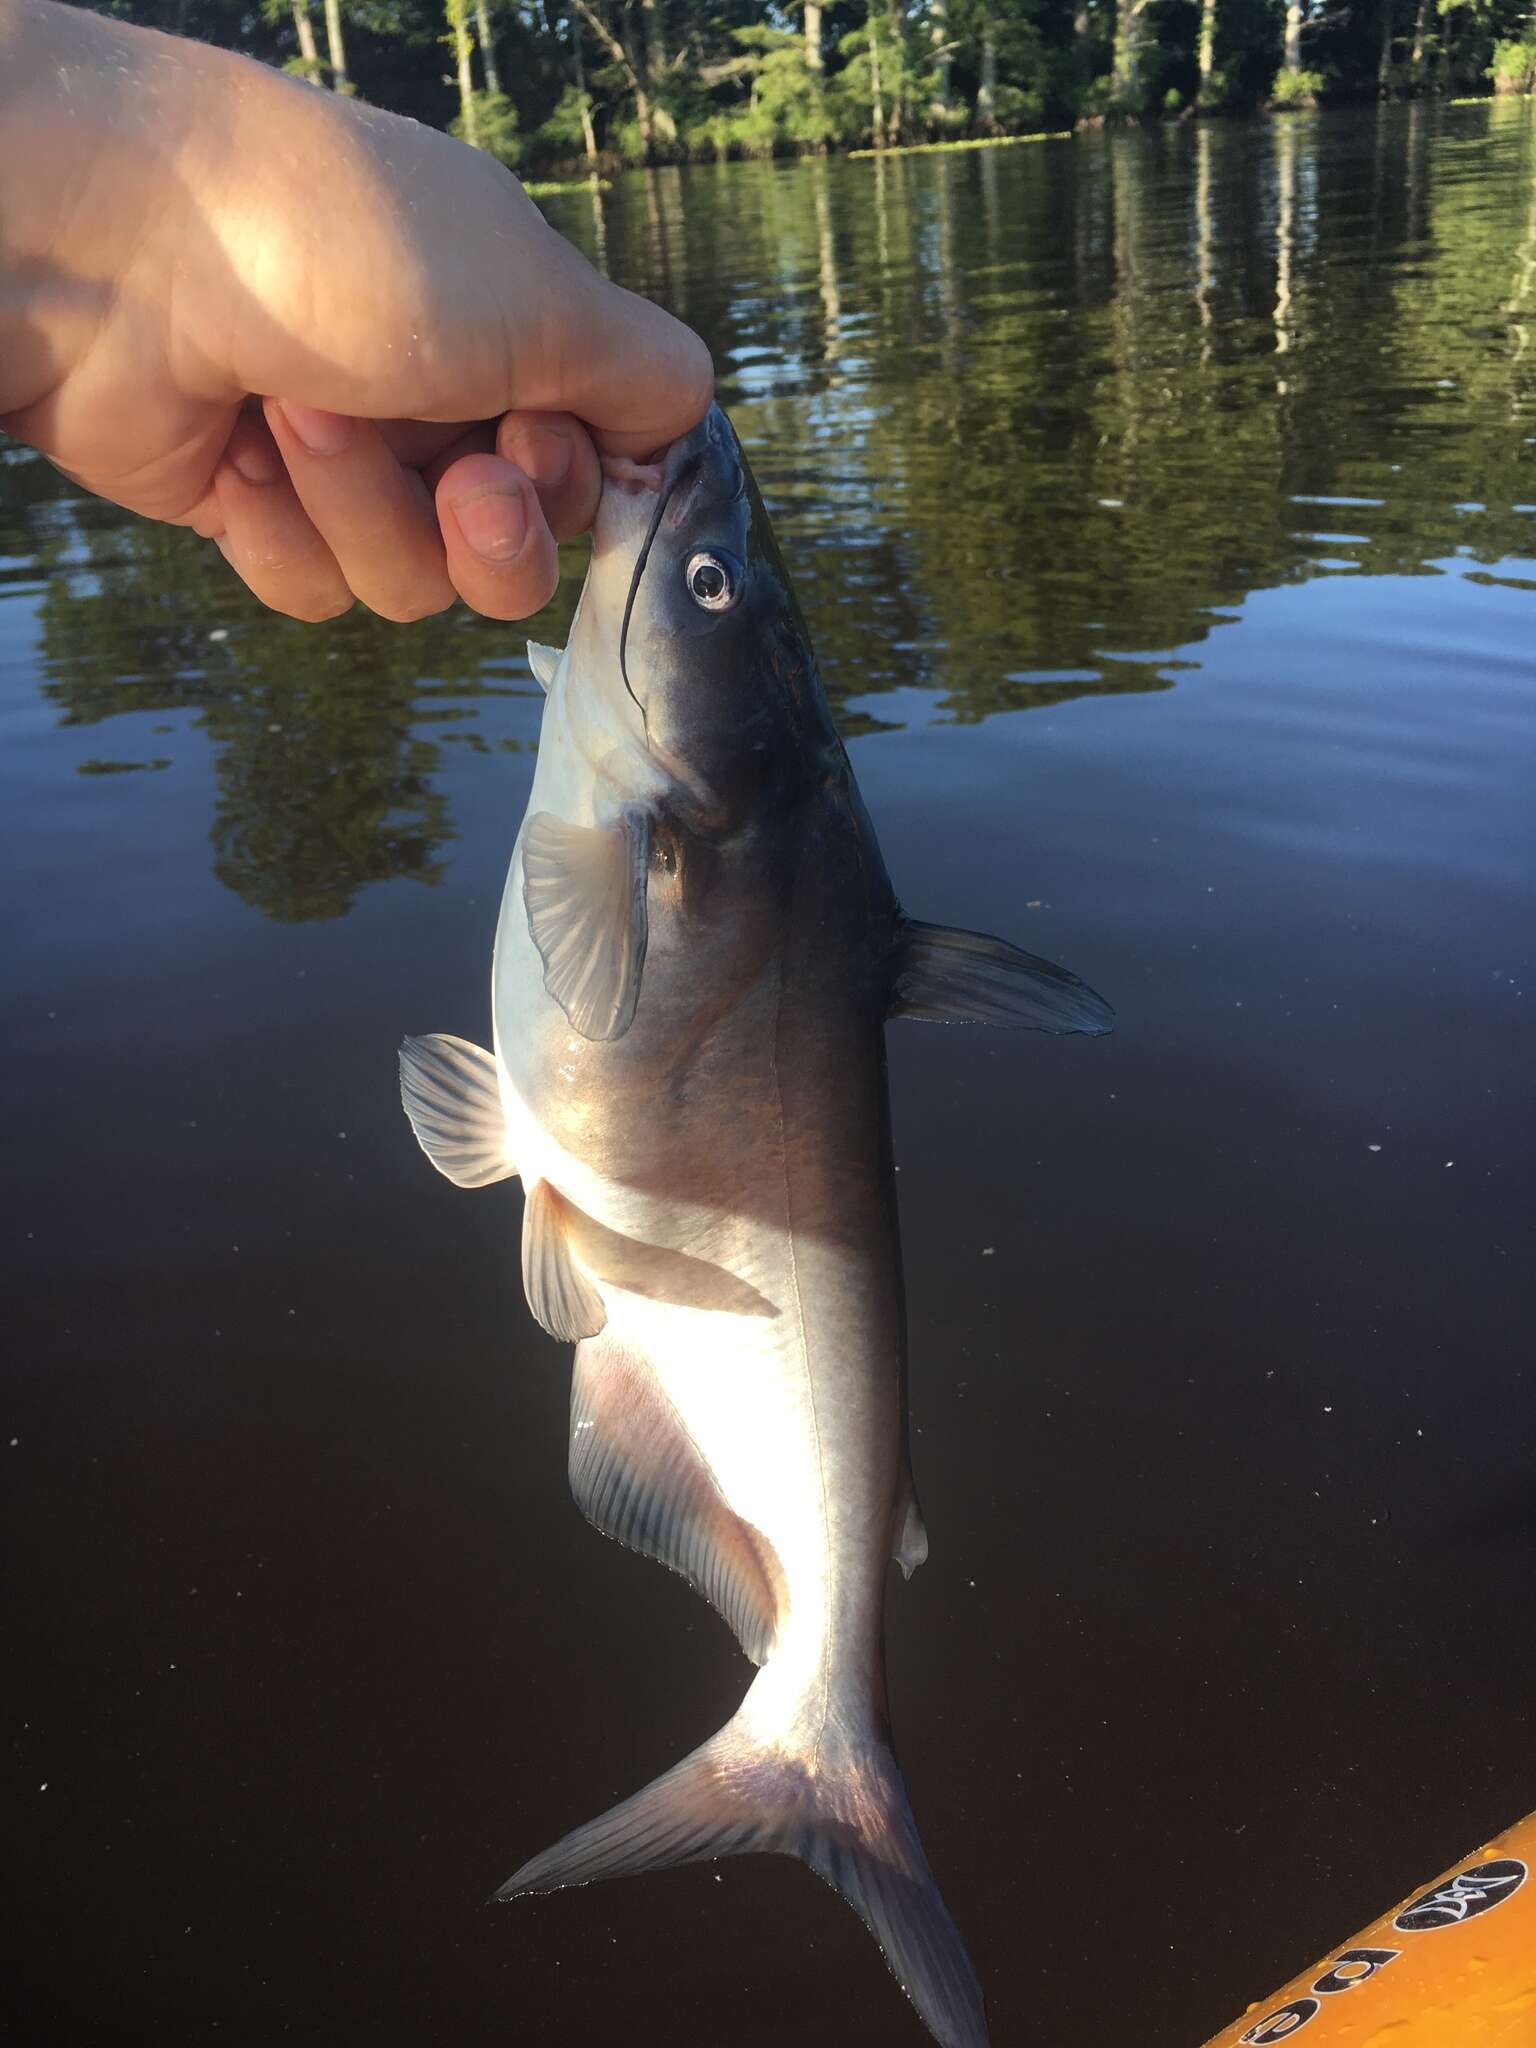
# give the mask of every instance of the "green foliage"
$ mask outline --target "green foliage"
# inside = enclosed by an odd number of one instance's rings
[[[833,131],[819,79],[806,62],[803,35],[756,23],[731,31],[739,54],[728,67],[737,89],[746,88],[746,104],[722,115],[717,113],[694,123],[693,131],[715,155],[724,155],[733,147],[748,155],[771,155],[784,148],[808,148],[827,142]]]
[[[1497,93],[1536,93],[1536,28],[1530,28],[1521,39],[1507,39],[1495,43],[1491,62],[1486,75],[1491,76]]]
[[[585,141],[582,116],[584,99],[588,98],[573,84],[566,87],[552,110],[527,139],[527,153],[536,160],[578,153],[584,149]]]
[[[1270,103],[1276,109],[1286,111],[1314,106],[1326,83],[1318,71],[1304,69],[1282,70],[1276,74],[1270,93]]]
[[[489,95],[471,0],[342,0],[349,72],[362,98],[458,133],[455,61],[443,62],[444,11],[457,20],[470,44],[478,141],[501,160],[577,170],[585,156],[575,46],[604,163],[642,160],[637,85],[653,109],[652,157],[764,156],[1055,129],[1074,122],[1172,116],[1197,103],[1203,112],[1308,106],[1318,99],[1377,96],[1384,6],[1390,9],[1389,95],[1465,91],[1536,92],[1536,32],[1525,0],[1429,0],[1429,76],[1409,63],[1421,0],[1317,0],[1307,8],[1303,70],[1283,70],[1281,0],[1216,0],[1214,71],[1202,90],[1196,66],[1201,10],[1197,0],[824,0],[821,70],[807,62],[801,0],[658,0],[646,10],[631,0],[590,0],[604,35],[567,0],[489,1],[503,94]],[[237,49],[323,84],[330,77],[322,0],[307,0],[318,56],[311,66],[300,55],[292,0],[78,0],[103,12]],[[983,113],[983,79],[991,79],[991,106]]]
[[[509,167],[515,167],[520,159],[522,148],[516,107],[503,93],[477,90],[473,94],[473,139],[476,146]],[[461,113],[451,122],[449,131],[456,139],[469,140],[464,117]]]

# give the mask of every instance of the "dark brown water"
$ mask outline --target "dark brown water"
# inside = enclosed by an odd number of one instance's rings
[[[1118,1003],[1120,1033],[1103,1044],[892,1029],[919,1471],[934,1555],[889,1612],[897,1736],[931,1855],[989,1987],[998,2046],[1184,2048],[1536,1799],[1532,1029],[1536,1014],[1536,117],[1480,105],[864,163],[667,172],[550,209],[614,274],[665,297],[706,333],[795,571],[897,884],[914,914],[994,928],[1078,969]],[[25,2042],[837,2045],[922,2040],[854,1916],[788,1861],[734,1862],[493,1911],[479,1902],[526,1856],[681,1755],[734,1707],[747,1674],[723,1627],[683,1585],[588,1530],[563,1479],[566,1359],[521,1306],[515,1193],[456,1194],[421,1159],[395,1101],[394,1047],[407,1029],[487,1036],[488,950],[541,708],[516,632],[459,614],[408,631],[356,617],[316,630],[264,618],[199,545],[80,502],[16,450],[0,466],[0,747],[9,1751],[9,2038]]]

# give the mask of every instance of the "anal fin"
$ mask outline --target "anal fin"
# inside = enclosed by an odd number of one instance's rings
[[[578,1352],[572,1390],[569,1480],[578,1506],[596,1527],[622,1545],[658,1560],[685,1578],[728,1621],[747,1657],[760,1665],[772,1649],[785,1599],[781,1569],[769,1541],[729,1507],[704,1459],[647,1362],[610,1341]]]
[[[514,1176],[517,1170],[510,1156],[494,1056],[474,1044],[444,1033],[405,1038],[399,1055],[402,1102],[420,1146],[437,1169],[460,1187],[480,1187]]]

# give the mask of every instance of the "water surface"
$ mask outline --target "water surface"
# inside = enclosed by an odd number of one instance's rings
[[[897,1737],[931,1856],[989,1987],[998,2045],[1192,2044],[1536,1799],[1531,1039],[1536,986],[1536,118],[1517,105],[1403,110],[875,162],[661,171],[549,211],[616,276],[668,300],[707,335],[793,568],[894,877],[913,914],[1001,931],[1079,970],[1119,1005],[1120,1033],[1093,1045],[902,1026],[890,1035],[912,1329],[915,1447],[933,1557],[890,1604]],[[527,1855],[676,1759],[734,1707],[746,1673],[723,1628],[683,1585],[590,1532],[564,1488],[565,1359],[521,1306],[515,1192],[459,1195],[425,1167],[396,1106],[393,1049],[407,1029],[487,1037],[488,956],[502,875],[531,774],[541,699],[513,630],[459,613],[405,630],[355,615],[319,630],[267,618],[194,539],[124,521],[15,449],[0,457],[0,838],[3,842],[7,1469],[14,2035],[29,2042],[208,2042],[879,2044],[922,2040],[853,1915],[787,1861],[727,1863],[490,1912],[478,1902]],[[578,552],[536,638],[561,639],[583,566]]]

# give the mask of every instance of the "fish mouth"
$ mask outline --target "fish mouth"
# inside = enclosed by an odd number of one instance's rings
[[[653,495],[655,500],[634,565],[624,607],[619,644],[619,666],[625,687],[646,722],[645,707],[636,694],[627,672],[627,634],[641,582],[663,518],[673,499],[702,481],[726,502],[732,502],[746,491],[744,469],[733,428],[716,403],[694,429],[673,443],[656,462],[638,463],[626,457],[603,459],[604,485],[594,540],[600,549],[607,538],[603,513],[609,510],[610,492],[624,501],[626,526],[633,520],[637,501]]]

